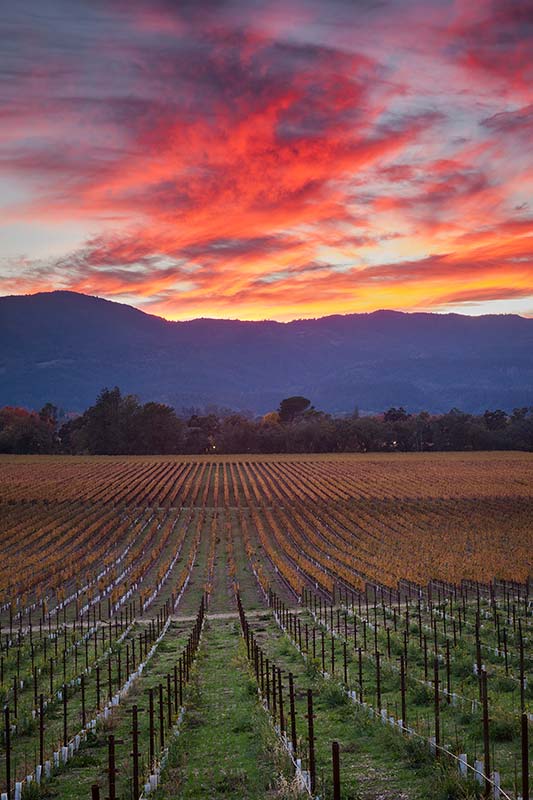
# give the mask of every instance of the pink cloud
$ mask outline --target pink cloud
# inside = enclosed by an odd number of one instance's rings
[[[31,199],[5,204],[4,223],[54,225],[82,221],[95,232],[75,249],[46,260],[20,243],[25,259],[0,261],[0,291],[13,291],[15,271],[20,291],[58,287],[133,299],[173,316],[212,313],[253,316],[302,316],[324,298],[324,311],[351,311],[386,304],[407,308],[448,302],[461,304],[463,297],[510,297],[510,289],[525,297],[531,277],[527,232],[531,230],[527,191],[531,177],[513,140],[531,131],[531,97],[528,101],[530,26],[523,3],[486,0],[454,7],[410,2],[375,12],[370,4],[359,9],[354,29],[354,3],[332,0],[328,7],[333,25],[324,25],[323,2],[304,0],[293,4],[267,3],[256,12],[244,2],[193,4],[123,2],[81,3],[59,18],[54,0],[43,0],[40,27],[12,9],[5,20],[12,45],[5,54],[8,80],[0,89],[0,170],[31,190]]]

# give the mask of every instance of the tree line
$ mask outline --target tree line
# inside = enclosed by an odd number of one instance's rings
[[[335,416],[315,409],[307,398],[297,396],[284,399],[277,410],[259,418],[229,410],[204,412],[193,409],[180,415],[170,406],[156,402],[140,403],[137,397],[124,394],[117,388],[103,389],[95,403],[82,414],[67,420],[61,419],[56,407],[48,403],[38,412],[10,407],[0,408],[0,453],[56,453],[106,455],[118,454],[291,453],[498,450],[518,450],[533,451],[533,406],[517,408],[510,414],[500,409],[473,415],[454,408],[445,414],[409,413],[402,407],[391,408],[382,414],[361,417],[357,411],[347,416]]]

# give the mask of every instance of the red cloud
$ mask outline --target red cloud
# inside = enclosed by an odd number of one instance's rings
[[[370,5],[360,11],[355,29],[353,3],[330,0],[338,27],[323,26],[319,3],[304,0],[293,8],[267,3],[258,18],[246,3],[181,5],[157,0],[149,8],[136,0],[74,6],[65,18],[54,15],[55,0],[41,0],[51,19],[29,31],[15,14],[10,24],[14,48],[7,68],[12,81],[0,91],[0,169],[33,193],[31,199],[6,204],[6,221],[65,227],[74,219],[96,232],[72,252],[5,262],[0,288],[4,291],[61,287],[137,300],[171,317],[207,314],[277,317],[388,306],[409,308],[466,302],[460,298],[524,297],[531,288],[531,254],[528,245],[530,176],[513,134],[530,130],[531,105],[524,101],[530,64],[525,55],[531,30],[522,3],[480,0],[451,14],[413,2],[375,14]],[[486,94],[493,79],[499,87],[496,100]]]

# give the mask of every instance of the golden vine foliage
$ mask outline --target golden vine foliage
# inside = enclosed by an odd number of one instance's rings
[[[191,564],[174,559],[183,546],[190,555],[204,535],[208,537],[205,588],[208,593],[213,589],[217,538],[224,539],[231,581],[236,579],[234,531],[259,582],[265,591],[274,580],[288,585],[298,595],[305,584],[330,593],[335,583],[361,589],[367,580],[395,587],[402,578],[422,584],[434,578],[454,583],[466,578],[487,582],[497,577],[524,582],[533,571],[533,456],[529,454],[440,454],[344,456],[271,456],[124,458],[0,457],[0,524],[3,566],[0,576],[0,603],[23,609],[38,605],[52,611],[62,603],[90,606],[103,597],[119,605],[132,588],[146,601],[172,570],[184,582]]]

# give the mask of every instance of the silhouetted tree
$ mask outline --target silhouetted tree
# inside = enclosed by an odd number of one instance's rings
[[[420,451],[424,451],[434,448],[432,422],[431,416],[427,411],[423,411],[416,416],[415,423],[415,436],[416,450]]]
[[[37,414],[21,408],[6,407],[0,410],[0,452],[5,453],[23,454],[36,453],[52,453],[56,448],[55,426],[44,420]]]
[[[49,402],[47,402],[43,407],[39,413],[39,418],[44,422],[51,425],[54,429],[57,423],[58,411],[56,406]]]
[[[311,401],[304,397],[300,396],[292,396],[281,401],[279,408],[279,418],[282,423],[291,423],[299,416],[300,416],[311,407]]]
[[[149,402],[144,405],[137,411],[134,422],[135,428],[133,447],[136,453],[170,454],[182,452],[184,443],[184,424],[176,415],[174,409],[161,403]]]
[[[139,404],[136,398],[131,395],[122,396],[119,388],[115,386],[112,390],[105,388],[99,395],[94,406],[90,407],[84,414],[88,446],[89,452],[93,454],[111,454],[135,452],[133,436],[135,428],[134,419],[139,410]]]
[[[506,427],[508,416],[505,411],[498,409],[499,410],[492,411],[486,410],[483,416],[483,419],[487,428],[492,431],[504,429]]]
[[[405,410],[403,407],[396,408],[392,407],[384,413],[384,421],[390,423],[396,422],[403,421],[409,418],[409,414]]]
[[[403,407],[391,408],[382,415],[335,417],[315,409],[307,398],[297,396],[283,399],[278,410],[254,420],[251,415],[212,408],[209,414],[195,408],[186,422],[168,405],[151,401],[143,405],[133,395],[124,395],[116,388],[102,390],[95,403],[81,415],[66,422],[56,435],[57,409],[48,403],[37,413],[18,408],[0,408],[0,452],[19,453],[47,453],[59,450],[66,453],[119,454],[212,453],[349,452],[389,451],[533,449],[533,405],[514,409],[511,415],[499,409],[475,416],[455,408],[446,414],[432,416],[426,411],[412,416]]]

